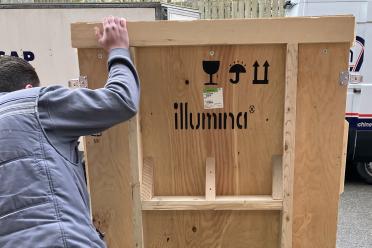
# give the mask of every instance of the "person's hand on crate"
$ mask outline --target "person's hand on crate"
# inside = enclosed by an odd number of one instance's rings
[[[129,40],[126,23],[126,19],[110,16],[103,19],[103,30],[95,26],[95,32],[99,43],[102,47],[104,49],[108,52],[113,49],[118,48],[122,48],[129,49]]]

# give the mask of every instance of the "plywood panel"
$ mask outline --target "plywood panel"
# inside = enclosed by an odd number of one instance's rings
[[[144,214],[144,224],[145,248],[204,248],[208,247],[219,248],[278,248],[279,226],[279,213],[268,211],[264,212],[254,211],[184,211],[180,212],[174,211],[146,211]]]
[[[285,59],[286,47],[281,45],[267,45],[265,46],[220,46],[198,47],[136,48],[136,59],[142,85],[141,120],[143,156],[152,158],[154,169],[154,195],[205,195],[206,157],[214,157],[216,161],[216,195],[232,195],[245,194],[249,195],[272,194],[272,156],[282,153],[284,102]],[[184,211],[179,213],[170,211],[161,212],[145,211],[143,219],[144,227],[145,247],[277,247],[279,227],[279,212],[252,212],[228,211],[210,212],[206,211],[196,212]],[[220,61],[219,70],[213,77],[213,81],[219,84],[212,88],[223,88],[223,109],[205,110],[203,102],[203,90],[210,77],[203,70],[202,60],[211,60]],[[207,122],[196,130],[196,115],[204,113],[232,113],[236,116],[238,112],[247,113],[247,128],[239,129],[235,122],[233,130],[230,118],[225,128],[212,121],[209,130]],[[269,84],[253,84],[254,74],[254,65],[256,61],[260,64],[258,71],[258,79],[264,80],[264,70],[263,65],[267,60],[269,64],[268,73]],[[230,66],[238,62],[245,65],[246,73],[240,73],[239,83],[233,85],[229,79],[236,80],[236,75],[229,72]],[[193,130],[190,119],[187,125],[184,120],[181,128],[181,103],[185,115],[186,101],[189,115],[193,112]],[[194,232],[190,229],[195,225],[201,225],[200,230]],[[189,227],[193,236],[186,231]],[[170,232],[172,237],[167,237]]]
[[[93,217],[94,224],[105,234],[105,240],[110,248],[133,247],[132,217],[132,206],[131,177],[129,159],[128,124],[124,123],[116,126],[102,133],[101,136],[93,136],[85,137],[87,169]],[[89,88],[93,89],[103,87],[107,79],[107,54],[100,49],[79,49],[78,54],[79,58],[80,74],[88,77]]]
[[[297,100],[296,135],[294,202],[293,247],[300,248],[327,247],[335,247],[336,241],[337,218],[339,195],[339,187],[341,164],[341,159],[343,147],[344,115],[346,100],[346,86],[339,86],[339,72],[347,70],[347,64],[349,48],[348,44],[304,44],[299,46],[298,94]]]
[[[145,48],[137,48],[136,58],[142,83],[141,122],[144,157],[154,158],[154,195],[205,195],[205,165],[207,157],[214,157],[216,161],[216,195],[258,195],[262,194],[271,195],[272,185],[272,155],[282,154],[284,93],[285,45],[267,45],[265,46],[234,46]],[[214,88],[223,88],[224,101],[223,109],[204,110],[203,95],[204,83],[209,82],[209,76],[203,71],[202,60],[220,60],[219,70],[213,77],[214,82],[219,82]],[[227,120],[226,130],[217,120],[216,129],[212,120],[210,130],[206,120],[204,130],[201,125],[196,131],[198,112],[202,123],[202,113],[216,114],[233,113],[236,119],[239,112],[243,113],[241,117],[242,129],[238,128],[235,122],[233,130],[230,116]],[[256,61],[261,65],[258,69],[258,79],[263,80],[264,76],[263,64],[268,61],[268,76],[269,84],[253,84],[254,74],[254,65]],[[229,72],[230,65],[239,62],[245,65],[246,73],[241,73],[238,84],[230,84],[230,79],[236,80],[236,75]],[[186,102],[188,114],[193,113],[193,130],[190,120],[185,124]],[[247,117],[246,129],[242,120],[244,115]],[[183,114],[179,111],[183,107]]]

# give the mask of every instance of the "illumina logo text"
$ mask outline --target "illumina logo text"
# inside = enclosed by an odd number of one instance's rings
[[[238,129],[247,129],[248,121],[247,123],[248,116],[248,112],[239,112],[236,114],[230,112],[216,113],[204,112],[200,113],[200,112],[195,113],[189,112],[188,106],[188,102],[182,103],[174,103],[174,107],[175,111],[174,116],[174,126],[176,130],[181,129],[181,130],[186,129],[185,130],[189,129],[194,130],[203,129],[201,130],[210,129],[234,129],[235,127]]]

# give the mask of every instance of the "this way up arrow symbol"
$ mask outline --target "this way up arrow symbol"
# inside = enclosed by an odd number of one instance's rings
[[[264,79],[258,80],[258,69],[260,66],[258,62],[259,61],[255,61],[254,65],[253,63],[254,71],[254,75],[253,84],[267,84],[269,83],[268,78],[268,67],[270,66],[267,60],[266,60],[263,66],[264,68]]]

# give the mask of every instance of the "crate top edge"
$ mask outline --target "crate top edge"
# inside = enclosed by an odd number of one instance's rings
[[[341,16],[303,17],[268,18],[256,19],[236,19],[214,20],[176,21],[152,21],[130,22],[127,25],[130,38],[131,47],[166,46],[212,45],[231,45],[254,44],[277,44],[300,43],[348,43],[353,44],[355,37],[355,17],[350,15],[345,15]],[[77,48],[99,48],[96,38],[93,31],[95,26],[99,26],[102,24],[98,23],[71,23],[71,35],[72,47]]]

